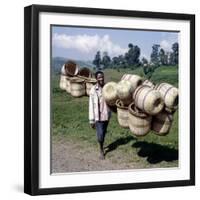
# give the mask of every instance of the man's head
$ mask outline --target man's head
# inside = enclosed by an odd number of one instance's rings
[[[95,77],[97,81],[97,83],[101,86],[105,85],[104,84],[104,73],[102,71],[98,71],[95,73]]]

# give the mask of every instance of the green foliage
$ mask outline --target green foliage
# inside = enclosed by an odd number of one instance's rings
[[[163,65],[167,65],[168,64],[167,59],[167,57],[165,53],[164,49],[161,48],[159,54],[160,64]]]
[[[94,66],[95,65],[97,70],[101,69],[100,68],[101,60],[101,56],[100,51],[97,51],[97,52],[93,61]]]
[[[179,47],[178,43],[173,43],[172,48],[173,52],[171,54],[171,64],[173,65],[177,65],[178,63],[179,48]]]
[[[128,44],[129,49],[127,53],[125,53],[125,59],[129,66],[130,65],[135,65],[139,64],[140,60],[139,62],[140,52],[140,48],[136,45],[134,45],[130,43],[129,46]]]
[[[151,67],[147,68],[144,68],[144,73],[146,76],[146,78],[151,78],[156,68],[160,66],[166,65],[178,65],[178,61],[179,47],[178,43],[176,43],[172,44],[172,48],[171,46],[172,51],[165,51],[162,47],[160,50],[160,45],[158,44],[153,44],[152,49],[152,51],[150,57],[150,61],[148,61],[144,56],[140,61],[140,55],[141,51],[139,46],[129,43],[128,46],[128,51],[123,55],[121,55],[115,56],[111,58],[108,56],[108,52],[104,52],[103,55],[102,60],[101,58],[100,51],[97,52],[93,61],[93,64],[96,65],[96,69],[101,69],[102,64],[104,69],[109,68],[115,69],[122,68],[129,68],[133,70],[142,65],[146,67],[147,65]]]
[[[151,59],[151,63],[155,64],[153,65],[158,65],[159,61],[159,49],[160,45],[156,44],[155,43],[152,47]]]
[[[148,60],[144,57],[142,57],[141,62],[142,65],[147,65],[148,64]]]
[[[155,68],[151,66],[144,66],[143,69],[145,76],[145,78],[150,79],[151,79],[152,75],[153,75]]]
[[[104,67],[104,69],[109,67],[111,63],[111,58],[109,57],[107,52],[104,52],[103,55],[101,63]]]

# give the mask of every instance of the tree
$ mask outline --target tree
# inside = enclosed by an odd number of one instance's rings
[[[173,56],[173,61],[174,65],[177,65],[178,63],[179,47],[179,46],[177,42],[172,44]]]
[[[171,53],[170,51],[169,58],[169,64],[172,65],[178,65],[178,61],[179,51],[179,46],[177,42],[172,44],[172,49],[171,47],[172,51]]]
[[[165,52],[165,54],[164,61],[165,65],[169,65],[170,52]]]
[[[154,66],[149,64],[145,64],[144,66],[143,64],[143,70],[144,74],[147,79],[151,79],[152,76],[154,72],[155,68]]]
[[[103,55],[101,63],[103,64],[104,68],[108,68],[111,62],[111,61],[110,57],[109,57],[107,52],[104,52]]]
[[[174,56],[173,52],[170,52],[169,57],[169,64],[171,65],[175,65],[174,60]]]
[[[133,44],[131,43],[128,44],[129,49],[133,48]]]
[[[93,64],[96,65],[96,69],[99,70],[100,70],[101,60],[100,50],[99,52],[98,50],[93,61]]]
[[[159,64],[159,49],[160,45],[156,44],[155,43],[152,47],[152,52],[150,58],[151,56],[151,62],[156,66],[160,65]]]
[[[142,57],[141,62],[143,66],[146,66],[148,64],[148,60],[144,57]]]
[[[139,62],[140,52],[140,48],[136,45],[134,45],[131,43],[128,44],[129,49],[127,53],[125,53],[125,57],[124,55],[126,61],[128,64],[129,65],[139,65],[140,61]]]
[[[119,65],[120,67],[125,68],[128,66],[128,65],[124,56],[123,55],[119,55],[118,57]]]
[[[165,52],[163,48],[161,48],[159,54],[159,60],[161,65],[166,65],[167,64],[166,61],[166,57]]]
[[[119,57],[116,57],[116,56],[112,58],[112,64],[115,66],[120,64],[120,62]]]

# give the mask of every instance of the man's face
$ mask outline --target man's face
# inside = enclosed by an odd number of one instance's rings
[[[101,86],[105,85],[104,84],[104,75],[100,73],[96,75],[98,76],[97,77],[96,80],[97,78],[97,83]]]

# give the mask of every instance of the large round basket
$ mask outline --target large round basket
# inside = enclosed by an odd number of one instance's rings
[[[162,111],[163,107],[164,107],[164,103],[162,98],[159,92],[155,90],[154,89],[149,87],[150,86],[140,85],[135,91],[133,95],[133,98],[135,102],[135,105],[144,112],[151,115],[155,115]]]
[[[124,74],[121,79],[122,80],[127,80],[131,82],[133,90],[135,90],[138,86],[142,84],[142,78],[140,76],[133,74]]]
[[[84,67],[80,69],[79,68],[78,76],[86,78],[91,78],[92,77],[92,73],[90,69],[85,67]]]
[[[130,130],[134,135],[139,136],[144,136],[148,134],[151,128],[151,126],[152,116],[148,115],[149,114],[144,113],[138,109],[136,108],[134,103],[131,103],[128,108],[129,111],[128,116],[128,121]]]
[[[117,92],[117,83],[115,82],[109,82],[105,84],[103,88],[102,94],[107,104],[111,106],[115,106],[116,100],[118,99]]]
[[[71,78],[70,81],[70,91],[72,96],[75,97],[81,97],[85,95],[86,94],[85,85],[85,81],[83,79],[77,78]]]
[[[79,70],[79,68],[77,64],[73,61],[70,60],[64,64],[64,69],[61,70],[66,74],[64,75],[71,76],[72,77],[77,75]]]
[[[61,90],[66,90],[67,80],[66,79],[66,75],[62,75],[61,73],[60,78],[59,86]]]
[[[133,91],[133,87],[130,81],[126,80],[121,80],[117,85],[117,95],[119,99],[123,102],[123,104],[127,106],[128,105],[133,101],[132,97]]]
[[[152,121],[152,125],[151,129],[156,132],[154,132],[154,133],[161,136],[164,136],[168,134],[172,125],[173,119],[173,115],[165,111],[162,111],[162,112],[154,116],[153,117]]]
[[[143,85],[150,86],[148,87],[154,88],[155,87],[154,83],[153,83],[147,79],[141,84]]]
[[[129,128],[128,119],[128,107],[123,105],[123,102],[121,100],[117,100],[116,102],[117,110],[117,117],[119,125],[124,128]]]
[[[156,84],[155,89],[160,92],[161,95],[164,100],[164,102],[167,108],[171,109],[172,110],[176,110],[178,106],[178,89],[172,85],[167,83],[162,83],[157,85]]]
[[[97,83],[97,80],[93,78],[87,78],[86,80],[85,78],[86,88],[86,94],[89,96],[91,88]]]
[[[64,65],[62,65],[61,71],[61,75],[66,75],[65,67],[65,63]]]
[[[66,76],[66,92],[70,94],[71,92],[71,86],[70,81],[72,78],[73,77]]]

